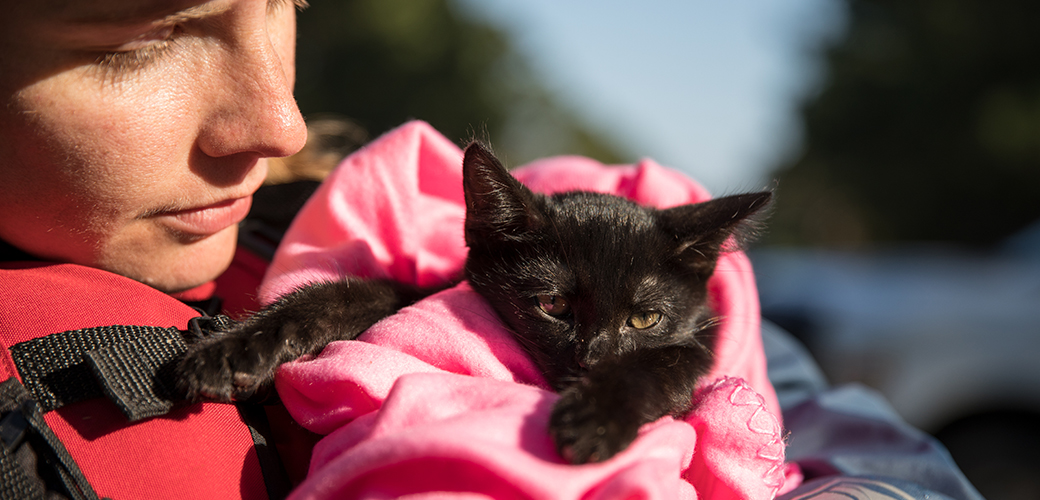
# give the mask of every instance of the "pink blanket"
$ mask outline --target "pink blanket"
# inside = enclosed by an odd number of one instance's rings
[[[726,318],[716,350],[718,364],[696,392],[697,410],[683,421],[667,417],[643,427],[631,447],[606,462],[579,466],[568,465],[556,454],[546,426],[556,396],[490,307],[465,282],[426,299],[378,323],[357,341],[332,343],[317,357],[287,364],[279,370],[275,384],[283,401],[301,425],[326,436],[315,448],[308,477],[291,498],[519,498],[558,499],[643,498],[755,499],[772,497],[797,485],[800,479],[796,466],[785,466],[777,399],[767,377],[760,336],[757,294],[750,264],[742,253],[723,254],[709,288],[715,308]],[[346,275],[391,277],[420,284],[438,284],[459,276],[466,254],[463,236],[464,204],[461,183],[461,150],[423,122],[412,122],[392,131],[346,159],[306,205],[287,234],[265,280],[261,299],[266,303],[301,284]],[[641,203],[662,207],[705,200],[710,195],[695,182],[646,160],[634,166],[607,167],[586,158],[562,157],[535,162],[513,173],[535,191],[592,190],[623,195]]]

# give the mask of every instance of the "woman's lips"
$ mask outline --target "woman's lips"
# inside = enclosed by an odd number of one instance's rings
[[[252,197],[247,196],[202,207],[194,208],[172,212],[166,212],[159,215],[160,219],[172,230],[192,236],[203,237],[215,234],[242,221],[248,213],[251,205]]]

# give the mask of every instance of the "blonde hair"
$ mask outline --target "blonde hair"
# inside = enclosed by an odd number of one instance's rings
[[[367,142],[369,138],[367,131],[356,123],[342,116],[324,114],[307,118],[308,137],[305,146],[297,153],[289,157],[268,159],[268,174],[264,184],[270,185],[286,183],[303,180],[322,180],[349,154]]]

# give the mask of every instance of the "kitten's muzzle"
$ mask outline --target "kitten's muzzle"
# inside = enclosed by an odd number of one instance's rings
[[[600,337],[595,337],[591,340],[583,343],[577,346],[575,350],[575,364],[583,370],[589,370],[608,356],[611,351],[610,347],[604,339]]]
[[[591,353],[586,343],[583,343],[575,347],[574,354],[574,364],[581,370],[586,371],[598,361],[596,357],[591,355]]]

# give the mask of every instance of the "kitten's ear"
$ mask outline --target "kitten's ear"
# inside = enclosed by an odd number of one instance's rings
[[[772,198],[772,193],[768,191],[723,197],[696,204],[686,205],[659,211],[658,215],[662,226],[675,237],[678,246],[676,252],[679,258],[705,279],[713,273],[719,255],[722,251],[736,250],[751,238],[757,221],[756,215],[761,214]],[[732,235],[737,248],[723,248]]]
[[[541,226],[543,217],[537,207],[538,196],[514,178],[491,152],[478,142],[473,142],[466,148],[463,163],[463,183],[467,212],[465,230],[467,244],[471,246],[476,243],[516,241],[529,231]]]

